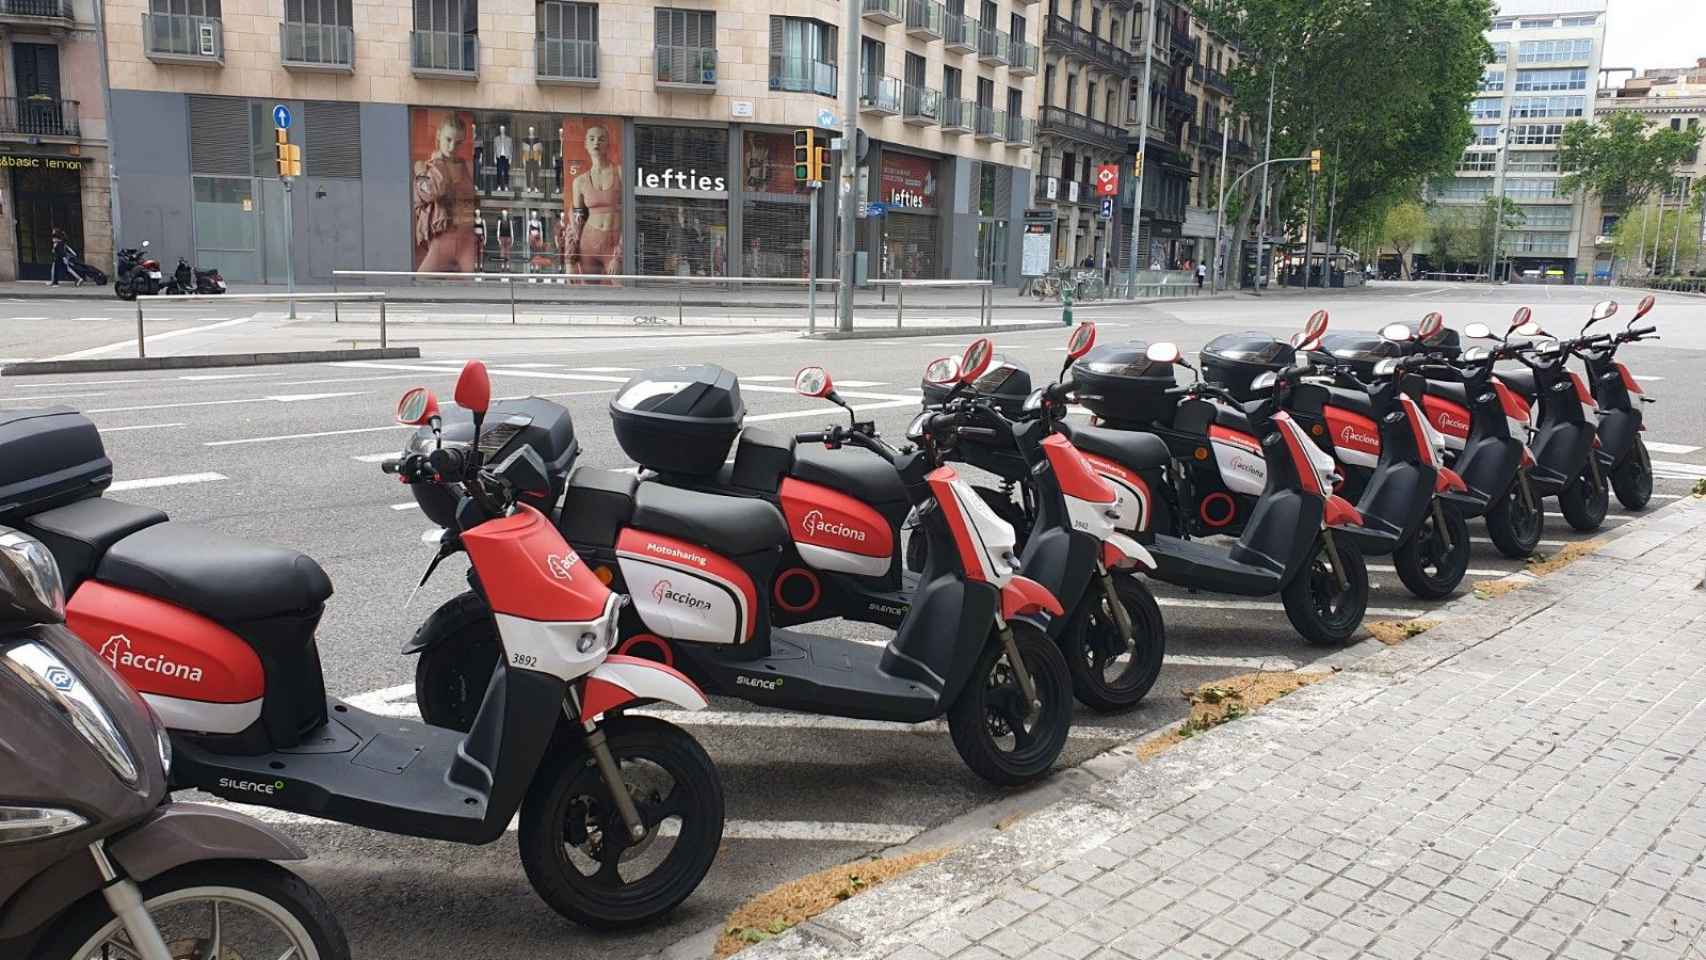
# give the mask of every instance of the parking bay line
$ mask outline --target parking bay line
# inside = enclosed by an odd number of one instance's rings
[[[1677,455],[1685,455],[1693,453],[1701,449],[1701,446],[1678,444],[1656,441],[1644,441],[1649,451]]]
[[[280,402],[284,403],[337,398],[363,395],[367,391],[309,394],[286,394],[244,398],[138,405],[108,408],[98,408],[82,411],[86,414],[144,411],[150,410],[226,405],[266,402]]]
[[[146,430],[184,427],[186,423],[180,422],[168,423],[148,424],[113,427],[99,427],[99,433],[104,434],[136,430]]]
[[[229,479],[225,475],[214,472],[199,473],[138,479],[113,482],[108,488],[108,492],[119,492],[127,490],[144,489],[219,481]]]
[[[218,447],[287,440],[304,439],[349,435],[407,428],[414,429],[405,424],[389,424],[384,426],[313,432],[285,435],[236,439],[204,442],[204,446]]]
[[[251,322],[255,317],[229,319],[148,335],[143,339],[146,343],[243,324]],[[133,337],[125,340],[49,358],[51,360],[69,360],[96,356],[115,350],[134,346],[137,342]]]

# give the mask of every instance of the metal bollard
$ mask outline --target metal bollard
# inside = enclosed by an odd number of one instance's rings
[[[513,326],[516,322],[516,310],[514,286],[513,279],[506,277],[506,286],[508,287]]]
[[[333,300],[334,312],[334,323],[340,322],[340,302],[335,296]],[[332,277],[333,289],[334,296],[339,292],[337,275],[335,270]]]
[[[379,317],[380,339],[380,347],[383,349],[387,347],[387,326],[386,301],[382,296],[379,301]]]
[[[1072,300],[1070,291],[1063,291],[1061,295],[1061,299],[1063,306],[1062,320],[1063,326],[1071,327],[1073,322],[1072,315]]]
[[[904,304],[904,282],[896,286],[897,292],[897,330],[903,326]]]
[[[678,327],[684,326],[683,299],[683,289],[679,284],[677,288],[678,312]]]
[[[136,301],[137,338],[138,358],[145,358],[145,341],[144,332],[143,309],[141,297],[138,295]]]

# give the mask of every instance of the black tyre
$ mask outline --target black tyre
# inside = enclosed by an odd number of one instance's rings
[[[622,716],[601,725],[612,753],[647,830],[639,841],[631,840],[603,779],[585,748],[554,750],[536,774],[521,807],[518,839],[522,863],[534,889],[552,908],[577,923],[599,929],[619,929],[646,923],[672,910],[696,889],[717,855],[724,827],[724,796],[718,771],[697,740],[676,726],[655,718]]]
[[[1591,462],[1583,466],[1578,476],[1572,480],[1558,496],[1560,511],[1568,523],[1578,532],[1591,532],[1597,530],[1602,526],[1609,507],[1609,492],[1603,479],[1595,483],[1596,473]]]
[[[352,956],[343,930],[320,895],[296,874],[271,863],[247,860],[215,860],[195,862],[174,868],[140,885],[144,902],[173,958],[198,958],[214,955],[214,943],[218,943],[217,957],[292,957],[298,960],[347,960]],[[50,933],[34,955],[35,960],[95,960],[99,958],[134,956],[126,930],[97,891],[81,899],[53,922]]]
[[[1159,676],[1165,652],[1165,626],[1156,601],[1144,583],[1134,576],[1117,574],[1113,578],[1116,595],[1132,622],[1135,646],[1128,651],[1101,585],[1093,579],[1074,617],[1061,638],[1062,651],[1070,671],[1074,694],[1079,702],[1102,713],[1128,709],[1139,703],[1147,694]]]
[[[1500,553],[1512,559],[1525,559],[1534,553],[1544,532],[1544,515],[1541,498],[1534,489],[1527,469],[1520,471],[1517,478],[1503,495],[1495,500],[1484,518],[1489,536]]]
[[[1059,648],[1036,626],[1019,621],[1009,622],[1022,661],[1034,682],[1040,704],[1035,721],[1027,723],[1028,710],[1017,679],[1008,662],[1004,645],[993,631],[964,687],[948,713],[951,738],[963,761],[981,778],[1003,787],[1023,784],[1047,775],[1063,748],[1072,720],[1072,683],[1069,668]]]
[[[423,720],[430,725],[465,732],[471,729],[494,671],[498,666],[502,651],[495,621],[484,599],[470,590],[441,605],[416,632],[416,643],[425,642],[425,649],[419,653],[415,677],[416,700]]]
[[[1613,490],[1620,503],[1629,510],[1643,510],[1652,498],[1654,480],[1649,452],[1641,438],[1637,436],[1634,444],[1625,458],[1624,463],[1612,472],[1610,479]]]
[[[1282,591],[1282,599],[1289,620],[1307,642],[1317,645],[1337,645],[1348,641],[1360,626],[1367,607],[1370,588],[1366,566],[1359,548],[1348,538],[1335,538],[1334,545],[1345,574],[1346,586],[1340,587],[1326,544],[1327,531],[1317,537],[1303,568]]]
[[[1394,551],[1394,566],[1400,579],[1413,595],[1424,600],[1438,600],[1450,596],[1459,586],[1467,571],[1471,553],[1468,523],[1458,508],[1450,503],[1439,503],[1438,515],[1444,518],[1443,529],[1431,508],[1415,534]]]
[[[1029,524],[1022,507],[1008,494],[1000,490],[981,486],[973,488],[978,494],[999,516],[1013,527],[1016,535],[1015,555],[1022,554]],[[919,573],[923,570],[928,554],[928,538],[915,526],[909,533],[904,558],[908,570]]]
[[[128,301],[135,299],[135,294],[128,283],[125,280],[121,279],[115,281],[113,285],[115,294],[119,299]]]

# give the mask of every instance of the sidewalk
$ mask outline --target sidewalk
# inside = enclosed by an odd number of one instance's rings
[[[1341,674],[1204,735],[1091,790],[1087,799],[1058,803],[915,874],[850,900],[786,935],[743,952],[741,960],[796,958],[1170,958],[1531,958],[1706,958],[1706,646],[1700,642],[1706,614],[1706,502],[1686,499],[1627,527],[1599,553],[1496,601],[1464,599],[1441,627],[1349,666]]]

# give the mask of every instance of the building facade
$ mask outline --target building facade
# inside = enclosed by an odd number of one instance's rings
[[[1559,192],[1558,146],[1565,124],[1592,118],[1606,25],[1606,0],[1501,0],[1487,37],[1494,51],[1469,110],[1476,135],[1457,166],[1455,178],[1435,190],[1432,199],[1442,206],[1464,209],[1469,216],[1480,216],[1489,197],[1502,196],[1514,201],[1523,214],[1521,225],[1505,233],[1501,241],[1500,277],[1585,282],[1594,253],[1580,249],[1583,200]]]
[[[1706,58],[1700,58],[1693,67],[1650,69],[1615,86],[1601,82],[1594,110],[1599,117],[1624,111],[1640,114],[1650,126],[1692,130],[1706,124]],[[1620,219],[1629,212],[1624,204],[1598,197],[1588,197],[1580,241],[1582,251],[1594,250],[1592,276],[1597,283],[1611,281],[1614,264],[1613,234]],[[1686,161],[1672,189],[1658,201],[1671,208],[1686,201],[1694,185],[1706,180],[1706,150],[1697,149]],[[1619,71],[1608,68],[1602,76]],[[1680,269],[1694,266],[1686,263]]]
[[[1042,27],[1033,0],[948,0],[860,0],[860,63],[843,62],[843,5],[825,0],[791,0],[748,7],[701,0],[649,3],[552,0],[283,0],[114,0],[107,9],[121,231],[126,245],[151,238],[164,256],[182,252],[238,281],[279,282],[293,241],[298,279],[325,280],[337,269],[804,277],[810,264],[809,204],[819,204],[818,272],[834,275],[836,176],[815,194],[794,180],[792,132],[804,126],[839,135],[841,70],[860,70],[859,120],[870,142],[858,165],[858,264],[864,278],[982,277],[1017,283],[1020,223],[1030,188]],[[287,192],[273,162],[275,106],[290,111],[289,140],[302,148],[304,171]]]
[[[107,131],[101,76],[101,46],[94,0],[0,0],[0,133],[0,280],[47,280],[50,274],[53,231],[62,229],[72,247],[90,263],[105,269],[112,261]]]

